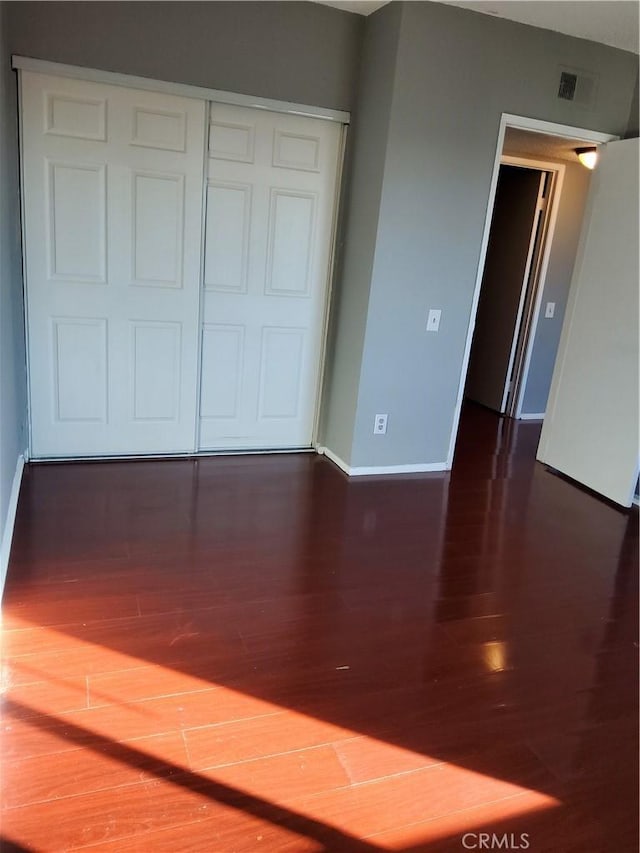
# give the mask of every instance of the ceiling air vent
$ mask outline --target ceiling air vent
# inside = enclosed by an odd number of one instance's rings
[[[570,101],[583,108],[590,108],[594,107],[597,90],[598,75],[581,69],[569,68],[561,66],[557,92],[557,98],[566,101]]]
[[[572,101],[574,100],[578,78],[576,74],[563,71],[560,76],[560,81],[558,91],[558,98],[565,100]]]

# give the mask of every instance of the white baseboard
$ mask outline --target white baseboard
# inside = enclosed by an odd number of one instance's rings
[[[544,420],[546,413],[521,413],[519,417],[520,420]]]
[[[438,463],[423,463],[388,466],[357,466],[350,469],[350,476],[373,475],[398,474],[441,472],[448,470],[446,462],[440,462]]]
[[[10,495],[2,538],[0,545],[0,603],[1,601],[8,567],[20,489],[25,461],[23,455],[20,455],[17,460],[15,472]]]
[[[345,462],[328,448],[323,446],[317,446],[316,450],[319,455],[324,455],[345,473],[350,476],[351,468]]]
[[[328,448],[319,446],[317,449],[318,454],[324,455],[349,476],[369,476],[395,474],[402,474],[436,472],[440,472],[448,470],[447,462],[435,463],[421,463],[401,465],[383,466],[349,466],[339,457]]]

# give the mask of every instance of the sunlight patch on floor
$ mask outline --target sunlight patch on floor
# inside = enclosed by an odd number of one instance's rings
[[[7,789],[18,799],[5,807],[54,809],[56,800],[110,788],[121,796],[151,786],[155,797],[175,799],[187,823],[229,816],[260,836],[260,826],[296,837],[296,833],[245,813],[244,806],[217,800],[218,787],[282,809],[350,837],[370,839],[380,850],[398,850],[485,824],[488,817],[524,815],[559,805],[559,800],[515,782],[474,770],[474,755],[468,756],[469,767],[446,760],[446,749],[433,756],[366,733],[325,720],[223,685],[218,684],[48,628],[37,632],[39,649],[60,649],[61,666],[40,667],[37,651],[14,657],[3,668],[3,696],[8,712],[4,720]],[[19,784],[20,773],[41,777],[30,791]],[[503,660],[492,648],[491,667],[500,670]],[[63,764],[67,769],[60,780],[56,779]],[[12,703],[18,712],[11,717]]]

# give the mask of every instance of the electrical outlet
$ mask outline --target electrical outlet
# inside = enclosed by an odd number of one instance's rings
[[[545,312],[545,318],[553,318],[555,313],[555,302],[547,302]]]
[[[441,309],[430,309],[429,311],[426,329],[427,331],[438,332],[441,316]]]
[[[387,426],[388,414],[376,414],[374,420],[374,424],[373,433],[380,435],[386,434]]]

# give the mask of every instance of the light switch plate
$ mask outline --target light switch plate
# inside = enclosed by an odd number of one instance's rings
[[[545,310],[545,318],[553,318],[555,313],[555,302],[547,302]]]
[[[426,329],[428,331],[437,332],[439,328],[441,316],[441,309],[430,309],[429,311]]]

